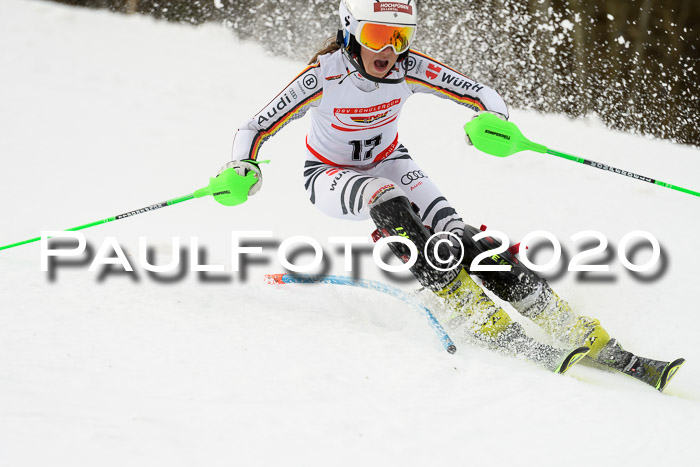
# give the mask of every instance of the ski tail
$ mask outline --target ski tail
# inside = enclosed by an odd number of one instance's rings
[[[664,369],[656,385],[656,389],[663,393],[665,388],[676,373],[685,362],[685,358],[679,358],[667,364]]]

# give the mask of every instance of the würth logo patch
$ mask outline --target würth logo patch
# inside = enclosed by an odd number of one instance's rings
[[[379,2],[374,4],[374,12],[398,12],[410,14],[414,13],[411,5],[395,2]]]
[[[433,64],[429,64],[427,69],[426,72],[426,76],[432,80],[438,77],[439,73],[441,72],[442,68],[438,66]]]

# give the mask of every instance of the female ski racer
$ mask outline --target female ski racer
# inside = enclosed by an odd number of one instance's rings
[[[248,193],[253,196],[262,186],[262,175],[258,160],[261,145],[289,122],[311,112],[311,128],[306,138],[305,185],[311,203],[329,216],[357,221],[371,218],[382,236],[398,235],[409,238],[421,252],[432,232],[449,232],[461,238],[466,254],[461,267],[448,271],[438,270],[421,254],[410,269],[420,283],[451,303],[457,318],[468,320],[475,335],[504,348],[519,351],[517,343],[533,344],[506,312],[493,303],[468,274],[468,267],[479,253],[494,248],[490,238],[476,242],[471,238],[480,231],[467,225],[429,177],[421,169],[398,139],[397,122],[404,103],[414,93],[426,93],[447,99],[478,112],[491,112],[507,120],[509,111],[502,98],[494,90],[463,75],[452,68],[410,48],[416,32],[417,10],[413,1],[341,0],[339,7],[341,26],[336,39],[316,54],[307,67],[263,109],[240,127],[233,143],[233,160],[221,169],[233,168],[241,176],[253,172],[258,179]],[[626,366],[631,358],[601,326],[598,320],[574,314],[569,305],[558,297],[544,280],[526,268],[509,252],[501,258],[513,266],[510,272],[477,273],[485,287],[570,347],[590,347],[590,357],[610,366]],[[391,243],[393,252],[401,257],[408,256],[401,244]]]

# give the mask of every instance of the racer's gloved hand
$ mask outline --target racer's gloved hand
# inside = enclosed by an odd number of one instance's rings
[[[262,174],[259,165],[260,163],[251,159],[247,159],[243,160],[236,160],[230,161],[223,166],[221,168],[217,174],[218,178],[225,170],[232,169],[239,175],[245,177],[251,172],[253,173],[257,180],[251,185],[247,195],[250,196],[256,194],[260,189],[262,185]]]
[[[221,168],[215,177],[211,177],[209,186],[204,189],[196,191],[194,196],[212,195],[218,203],[228,206],[233,206],[241,204],[247,201],[249,195],[252,195],[258,192],[262,185],[262,175],[258,164],[270,162],[268,161],[261,162],[247,159],[230,161]]]
[[[472,121],[473,120],[477,118],[481,115],[485,113],[489,113],[494,115],[498,117],[502,120],[506,121],[508,120],[506,116],[498,112],[492,111],[479,111],[472,117]],[[465,139],[466,143],[470,146],[474,146],[471,140],[468,135],[465,134]]]

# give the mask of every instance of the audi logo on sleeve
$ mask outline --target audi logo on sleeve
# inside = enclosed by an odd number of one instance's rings
[[[422,171],[418,170],[419,171],[412,171],[407,173],[402,176],[401,181],[402,184],[407,186],[416,181],[423,178],[427,178],[427,177]]]

